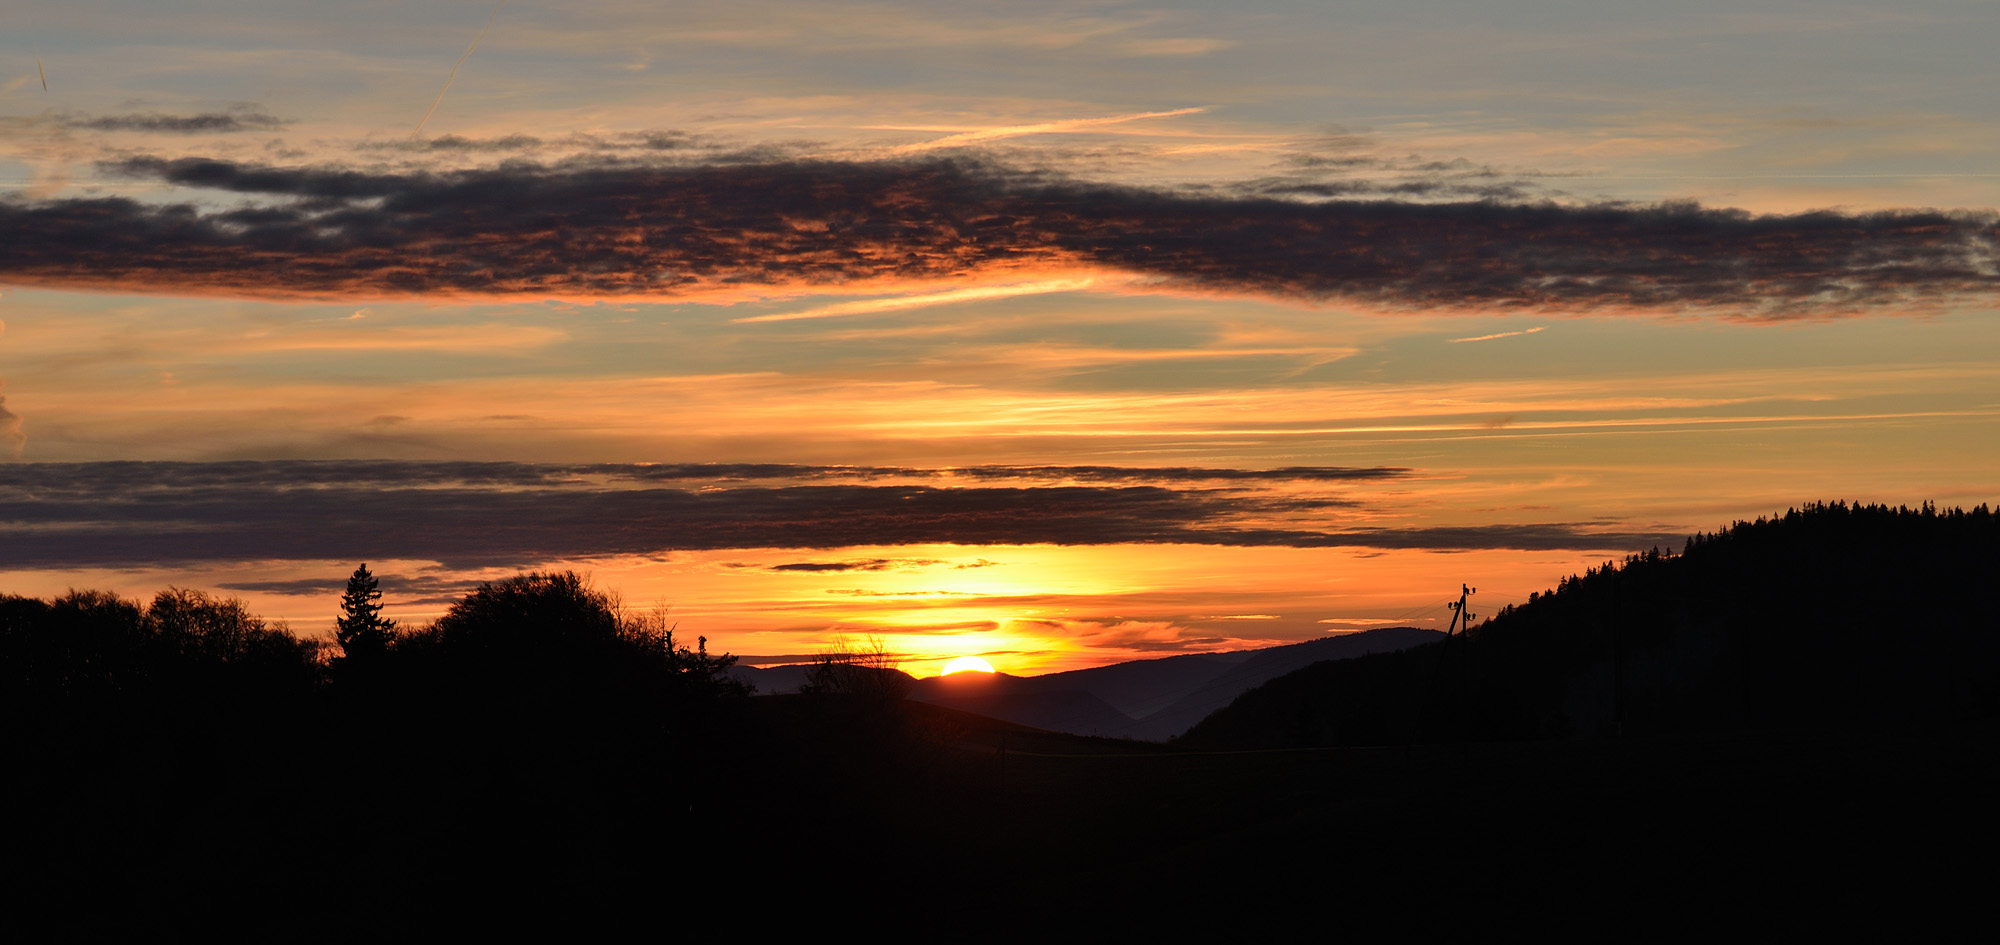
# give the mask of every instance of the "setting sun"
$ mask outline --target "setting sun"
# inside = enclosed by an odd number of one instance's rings
[[[987,661],[977,656],[964,656],[952,660],[943,667],[940,675],[950,675],[963,672],[971,672],[994,673],[996,669]]]

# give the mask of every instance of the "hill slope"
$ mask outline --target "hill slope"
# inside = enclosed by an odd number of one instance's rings
[[[1325,637],[1301,643],[1253,650],[1190,654],[1028,677],[966,673],[917,680],[890,668],[870,671],[896,678],[883,686],[909,692],[910,699],[1049,730],[1079,735],[1161,740],[1176,736],[1253,686],[1318,662],[1400,650],[1440,638],[1438,631],[1402,627]],[[800,664],[757,669],[738,665],[728,675],[764,694],[796,693],[807,682],[814,667]]]
[[[910,698],[1072,734],[1162,740],[1177,735],[1252,687],[1315,663],[1399,650],[1439,638],[1437,631],[1408,628],[1385,628],[1263,649],[1210,654],[1190,654],[1031,677],[959,675],[917,681]]]
[[[1828,727],[1872,723],[1906,725],[1991,716],[2000,705],[2000,638],[1978,629],[1984,591],[2000,562],[2000,521],[1984,506],[1968,511],[1816,504],[1690,540],[1682,555],[1638,555],[1570,579],[1447,644],[1307,668],[1253,690],[1187,733],[1186,744],[1219,747],[1392,744],[1410,741],[1516,739],[1574,734],[1716,731],[1765,726]]]

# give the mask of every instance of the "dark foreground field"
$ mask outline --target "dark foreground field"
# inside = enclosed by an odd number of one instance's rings
[[[954,938],[1279,930],[1303,918],[1329,933],[1428,934],[1505,927],[1563,928],[1614,935],[1766,926],[1928,928],[1983,901],[1990,884],[2000,733],[1991,722],[1930,731],[1756,732],[1696,737],[1205,754],[1041,732],[916,704],[869,706],[783,696],[744,702],[735,742],[647,758],[584,732],[409,732],[363,744],[293,731],[161,730],[107,754],[81,753],[13,775],[8,922],[22,942],[54,928],[91,938],[204,939],[219,935],[321,940],[522,931],[610,933],[629,928],[700,939],[824,932],[860,923],[880,930],[931,927]]]
[[[1328,932],[1463,933],[1491,927],[1569,928],[1615,935],[1670,929],[1717,932],[1757,921],[1798,929],[1867,921],[1919,927],[1979,902],[1992,879],[1993,803],[2000,778],[2000,727],[1987,723],[1939,731],[1759,732],[1649,740],[1604,740],[1230,753],[1180,753],[1014,731],[976,730],[958,745],[993,749],[974,765],[992,790],[939,813],[933,856],[967,872],[961,896],[993,915],[1028,914],[1076,929],[1276,927],[1303,915]]]

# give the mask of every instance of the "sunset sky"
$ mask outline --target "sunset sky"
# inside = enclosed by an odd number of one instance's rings
[[[1483,615],[1609,559],[1815,499],[1971,506],[2000,498],[2000,59],[2000,6],[1987,2],[1061,2],[377,2],[25,0],[0,7],[0,592],[48,596],[87,586],[143,598],[169,583],[230,594],[308,634],[328,632],[348,572],[368,561],[396,618],[421,624],[482,579],[569,567],[750,662],[782,662],[876,634],[920,676],[963,654],[1021,674],[1401,624],[1443,627],[1461,582]]]

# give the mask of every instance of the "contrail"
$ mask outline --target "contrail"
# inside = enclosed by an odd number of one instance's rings
[[[1067,132],[1146,119],[1172,117],[1205,112],[1206,107],[1192,107],[1160,112],[1139,113],[1095,118],[1061,120],[1023,125],[999,127],[968,131],[929,141],[905,145],[892,149],[891,153],[912,153],[954,147],[990,140],[1028,135]]]
[[[37,59],[38,75],[40,79],[43,90],[48,91],[45,72],[42,61],[38,54]]]
[[[733,319],[731,324],[741,324],[808,319],[901,310],[965,301],[1082,290],[1090,288],[1097,280],[1084,278],[958,289],[925,294],[837,303],[803,311]]]
[[[486,22],[485,26],[453,66],[445,84],[432,104],[411,134],[412,140],[419,135],[423,126],[438,106],[454,80],[457,72],[488,33],[498,12],[505,4],[507,0],[499,0]]]
[[[1546,326],[1538,326],[1523,330],[1498,333],[1479,336],[1448,339],[1446,343],[1455,343],[1474,342],[1526,335],[1535,333],[1545,330]]]

